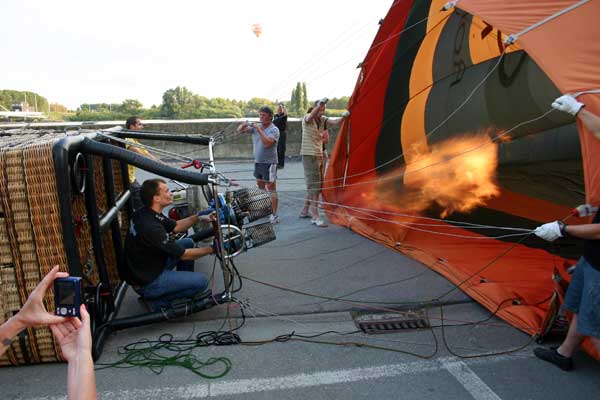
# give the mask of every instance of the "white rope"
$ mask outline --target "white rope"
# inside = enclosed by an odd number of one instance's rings
[[[508,45],[515,43],[518,38],[534,29],[535,29],[550,21],[551,21],[568,12],[580,6],[589,2],[591,0],[582,0],[554,14],[549,16],[534,24],[515,34],[509,35],[506,39],[504,43]]]
[[[130,146],[142,148],[156,153],[170,156],[176,159],[187,161],[192,161],[193,159],[189,157],[184,156],[180,154],[157,148],[143,144],[142,143],[129,141],[121,138],[106,134],[99,130],[98,135],[105,137],[111,140],[125,144]]]

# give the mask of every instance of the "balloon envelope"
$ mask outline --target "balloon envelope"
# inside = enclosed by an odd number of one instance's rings
[[[259,24],[253,24],[252,27],[252,31],[255,35],[258,38],[262,33],[262,26]]]

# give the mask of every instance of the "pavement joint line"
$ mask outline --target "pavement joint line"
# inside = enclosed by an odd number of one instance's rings
[[[501,400],[501,398],[463,361],[452,361],[448,362],[442,362],[445,368],[471,395],[475,400]]]
[[[534,357],[528,352],[521,352],[508,355],[493,356],[463,360],[456,357],[443,357],[433,360],[426,360],[397,364],[392,364],[370,367],[366,367],[305,373],[265,378],[254,378],[240,379],[211,383],[172,387],[159,387],[153,388],[98,392],[99,397],[105,400],[120,399],[126,398],[130,399],[161,400],[166,398],[175,399],[195,399],[248,394],[281,390],[290,390],[337,384],[350,383],[371,380],[390,378],[403,375],[410,375],[431,372],[448,372],[463,385],[468,392],[477,400],[501,400],[468,366],[486,365]],[[64,400],[67,396],[41,396],[27,399],[30,400]]]

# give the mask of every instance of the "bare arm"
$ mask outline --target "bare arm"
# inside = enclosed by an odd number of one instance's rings
[[[571,236],[583,239],[594,240],[600,240],[600,223],[594,223],[596,224],[570,225],[565,226],[564,231]]]
[[[304,118],[305,122],[309,123],[315,120],[316,117],[319,111],[320,107],[316,106],[318,107],[314,107],[312,111],[308,114],[304,116]]]
[[[587,129],[589,129],[594,136],[598,139],[600,139],[600,117],[587,110],[583,108],[578,112],[577,116],[583,123]]]
[[[152,159],[157,160],[157,158],[149,152],[146,150],[142,148],[132,144],[127,146],[127,150],[129,150],[138,154],[148,157]]]
[[[86,400],[96,399],[96,391],[94,369],[92,354],[92,342],[90,324],[90,317],[84,304],[80,308],[81,319],[75,318],[69,318],[64,322],[59,324],[49,325],[56,340],[60,345],[63,356],[68,362],[67,375],[67,391],[69,400],[81,399]]]
[[[345,118],[343,117],[339,117],[341,118],[328,118],[327,122],[329,126],[338,126],[342,123]]]
[[[209,246],[204,246],[206,247],[192,248],[186,249],[181,257],[182,260],[195,260],[201,257],[207,255],[212,254],[214,253],[213,248]]]
[[[186,218],[176,221],[176,225],[172,232],[176,233],[187,232],[188,229],[198,222],[200,218],[196,215],[193,215]]]
[[[255,125],[255,128],[258,134],[261,141],[266,148],[269,148],[273,146],[276,142],[276,140],[272,137],[266,135],[264,131],[260,125]]]
[[[56,265],[42,280],[30,295],[25,304],[17,314],[12,317],[5,323],[0,326],[0,356],[4,353],[10,345],[11,339],[25,328],[60,323],[66,320],[64,317],[56,316],[46,311],[43,301],[45,294],[47,290],[56,278],[68,277],[68,273],[59,271]]]

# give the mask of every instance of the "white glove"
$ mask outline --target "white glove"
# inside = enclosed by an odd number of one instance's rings
[[[563,237],[562,230],[565,224],[559,221],[555,221],[553,222],[544,224],[538,227],[534,230],[534,234],[539,237],[545,240],[549,241],[553,241],[561,237]]]
[[[329,99],[326,97],[322,98],[319,101],[320,104],[325,104],[327,103]]]
[[[350,111],[346,110],[341,114],[342,119],[343,118],[345,118],[349,116],[350,115]]]
[[[550,105],[554,108],[560,111],[566,112],[573,115],[576,115],[584,105],[583,103],[577,101],[573,96],[569,95],[564,95],[554,100],[555,101]]]
[[[587,217],[591,216],[598,211],[598,207],[593,206],[589,204],[584,204],[578,206],[572,210],[572,215],[573,215],[577,217]]]

